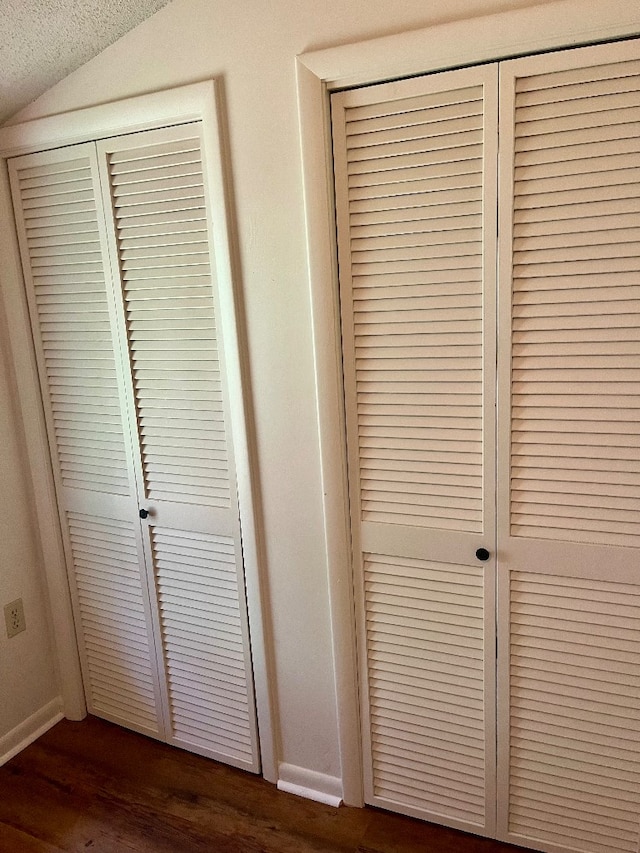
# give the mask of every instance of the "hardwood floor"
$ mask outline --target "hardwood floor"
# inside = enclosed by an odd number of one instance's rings
[[[81,722],[61,722],[0,769],[0,853],[58,853],[62,851],[101,853],[278,853],[509,853],[520,849],[373,809],[333,808],[281,792],[262,779],[154,741],[91,717]]]

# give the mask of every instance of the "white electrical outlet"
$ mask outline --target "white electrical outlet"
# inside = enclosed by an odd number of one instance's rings
[[[10,638],[26,630],[26,626],[23,603],[22,599],[18,599],[4,606],[4,609],[7,637]]]

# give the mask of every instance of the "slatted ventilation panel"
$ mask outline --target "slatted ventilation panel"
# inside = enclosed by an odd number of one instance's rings
[[[512,395],[513,415],[511,518],[513,535],[621,545],[640,545],[640,61],[521,78],[517,81],[514,230]]]
[[[362,509],[364,520],[419,525],[478,532],[482,530],[482,261],[483,117],[482,86],[374,105],[348,108],[346,118],[349,222],[350,241]]]
[[[50,407],[51,446],[57,454],[60,477],[64,486],[127,495],[129,487],[118,392],[90,162],[87,158],[17,169],[17,216],[24,226],[23,258],[30,268],[33,293],[37,310],[37,324],[46,375],[41,378]]]
[[[229,478],[214,305],[213,300],[199,138],[192,138],[112,153],[109,160],[133,374],[146,489],[149,498],[225,507],[230,505]]]
[[[67,512],[81,630],[81,643],[84,648],[86,662],[85,687],[91,712],[151,733],[158,733],[158,727],[151,661],[152,650],[149,645],[135,537],[132,525],[125,522],[100,520],[74,512]]]
[[[640,823],[640,585],[551,577],[515,572],[511,584],[511,733],[510,830],[514,833],[572,850],[637,853]]]
[[[156,527],[152,529],[153,552],[169,690],[174,740],[210,752],[240,766],[252,766],[252,725],[249,712],[248,675],[245,664],[238,594],[235,550],[232,538]]]
[[[388,558],[367,554],[364,561],[367,628],[368,677],[373,765],[373,788],[379,804],[399,805],[484,826],[485,750],[484,715],[483,583],[482,570],[404,558]]]

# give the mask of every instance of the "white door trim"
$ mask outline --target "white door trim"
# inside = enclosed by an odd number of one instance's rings
[[[271,645],[265,625],[265,580],[261,577],[256,509],[258,497],[251,469],[253,446],[248,429],[248,369],[240,347],[237,322],[238,280],[233,242],[231,213],[216,85],[214,80],[0,128],[0,216],[6,224],[14,222],[7,172],[7,157],[192,121],[202,121],[208,180],[212,209],[217,213],[213,247],[226,345],[226,364],[229,386],[245,392],[231,395],[230,405],[235,441],[235,458],[252,651],[263,777],[274,783],[278,779],[275,739],[275,708],[270,685],[274,684]],[[51,603],[52,619],[65,716],[82,719],[86,711],[51,466],[17,240],[10,227],[0,231],[0,252],[5,262],[0,274],[14,367],[20,379],[18,394],[24,426],[47,586]]]
[[[329,102],[329,94],[339,88],[361,85],[537,52],[638,35],[640,31],[637,0],[611,0],[604,5],[587,0],[560,0],[544,5],[435,26],[358,43],[303,54],[297,58],[297,80],[310,289],[314,343],[318,426],[320,436],[326,556],[328,572],[344,802],[353,805],[363,805],[362,776],[353,605],[341,358]]]

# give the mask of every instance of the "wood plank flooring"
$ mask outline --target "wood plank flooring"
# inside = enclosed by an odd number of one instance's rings
[[[61,722],[0,769],[0,853],[88,853],[270,853],[513,853],[520,849],[373,809],[333,808],[281,792],[262,779],[154,741],[91,717],[81,722]]]

